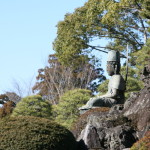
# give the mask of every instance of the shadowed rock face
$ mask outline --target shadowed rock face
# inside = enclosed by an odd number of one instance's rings
[[[120,111],[122,110],[116,110],[122,106],[118,105],[118,107],[115,106],[110,109],[110,111],[106,112],[96,112],[92,114],[89,115],[87,119],[87,123],[85,127],[82,131],[80,135],[77,140],[79,140],[77,141],[83,140],[85,144],[88,148],[104,150],[121,150],[125,148],[131,147],[134,142],[136,142],[137,138],[136,136],[136,132],[130,125],[130,121],[126,120],[128,119],[120,115]]]
[[[137,129],[137,134],[139,138],[143,137],[146,132],[150,129],[150,65],[147,65],[144,69],[142,75],[141,73],[141,78],[144,82],[145,87],[139,92],[137,93],[132,93],[131,97],[125,102],[124,107],[123,113],[124,115],[125,116],[132,120],[132,122],[136,125]]]
[[[94,150],[122,150],[126,148],[130,148],[138,139],[142,138],[145,134],[150,128],[150,65],[145,67],[141,76],[141,79],[145,82],[145,86],[142,90],[137,93],[132,93],[130,98],[126,101],[124,105],[116,105],[111,108],[111,109],[105,112],[97,111],[89,113],[84,122],[86,122],[82,128],[83,129],[77,138],[78,141],[82,141],[86,147],[85,146],[85,150],[88,148],[89,149]]]

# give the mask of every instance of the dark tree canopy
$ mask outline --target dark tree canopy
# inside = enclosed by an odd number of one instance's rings
[[[136,62],[136,66],[139,70],[140,73],[143,68],[143,66],[148,65],[150,62],[150,38],[149,38],[146,43],[141,50],[133,54],[133,55],[135,58]]]

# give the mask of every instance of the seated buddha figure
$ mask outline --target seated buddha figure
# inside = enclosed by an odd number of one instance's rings
[[[108,89],[107,93],[101,96],[93,97],[95,98],[90,98],[88,102],[83,106],[78,109],[80,110],[86,110],[97,107],[111,107],[116,104],[123,104],[124,102],[124,96],[125,86],[125,82],[123,78],[120,74],[120,53],[117,51],[113,51],[113,50],[108,52],[107,67],[107,72],[110,77],[111,75],[110,81],[109,79]]]

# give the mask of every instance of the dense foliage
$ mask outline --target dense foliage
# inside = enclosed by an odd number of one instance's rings
[[[139,70],[140,73],[143,68],[143,66],[148,65],[146,64],[150,63],[150,38],[149,38],[146,43],[143,47],[142,50],[139,51],[133,54],[133,58],[134,56],[136,60],[136,66]]]
[[[107,50],[115,50],[126,51],[126,46],[128,42],[131,52],[134,52],[140,50],[149,37],[148,25],[149,13],[148,15],[149,9],[149,5],[148,7],[149,1],[147,0],[88,0],[82,7],[78,8],[71,14],[66,14],[64,20],[59,22],[57,26],[58,30],[57,31],[57,36],[54,42],[54,49],[61,62],[67,64],[75,62],[78,59],[80,59],[81,55],[93,52],[95,50],[103,52],[107,52]],[[102,42],[105,40],[108,42]]]
[[[74,138],[70,131],[69,131],[63,127],[47,119],[39,118],[35,117],[31,117],[27,116],[29,117],[15,117],[7,118],[0,120],[0,149],[3,150],[75,150],[76,148],[76,143]]]
[[[56,122],[57,122],[69,128],[70,128],[72,124],[79,116],[79,112],[78,108],[85,104],[90,98],[91,96],[91,92],[89,90],[81,89],[73,89],[75,90],[71,90],[67,92],[62,96],[58,105],[54,106],[54,110],[56,114]]]
[[[125,97],[126,99],[129,98],[131,92],[137,92],[141,90],[144,86],[143,82],[141,81],[138,69],[130,67],[128,69],[128,75],[126,84]],[[121,73],[125,79],[126,73],[126,67],[122,67],[121,69]]]
[[[99,94],[99,95],[103,95],[106,94],[107,90],[108,92],[108,86],[109,80],[108,79],[106,80],[101,84],[100,84],[98,88]]]
[[[28,96],[24,98],[18,103],[17,104],[12,114],[12,116],[30,116],[41,117],[50,119],[51,117],[51,106],[48,101],[41,99],[43,98],[39,95],[35,95],[31,96]]]

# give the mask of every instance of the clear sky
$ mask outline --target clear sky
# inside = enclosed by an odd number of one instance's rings
[[[47,59],[49,54],[53,53],[52,47],[52,43],[56,37],[57,30],[56,26],[59,21],[63,20],[65,14],[69,12],[73,12],[75,8],[83,6],[87,0],[27,0],[0,0],[0,95],[6,91],[12,90],[14,87],[14,82],[29,84],[32,79],[36,80],[35,79],[38,69],[43,67],[46,65]]]

